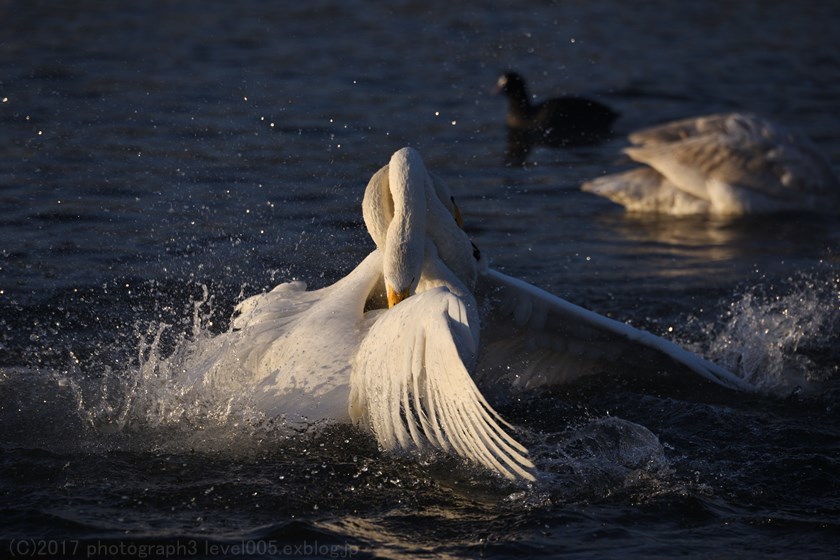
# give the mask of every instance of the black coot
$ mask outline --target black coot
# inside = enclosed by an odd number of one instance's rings
[[[593,100],[575,96],[566,96],[549,99],[532,105],[523,77],[514,72],[508,72],[499,77],[497,84],[496,93],[505,95],[508,100],[508,111],[506,121],[508,129],[508,139],[505,162],[521,166],[534,145],[543,145],[555,147],[570,147],[596,144],[608,138],[612,132],[612,125],[619,114],[609,107]]]

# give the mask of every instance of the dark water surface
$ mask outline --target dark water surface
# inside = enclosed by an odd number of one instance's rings
[[[840,167],[840,13],[832,2],[520,2],[476,4],[435,2],[95,2],[0,1],[0,538],[5,556],[355,557],[772,558],[835,557],[840,549],[840,384],[838,380],[840,296],[840,220],[835,216],[789,215],[731,221],[628,216],[608,202],[577,190],[581,182],[613,167],[627,131],[669,119],[724,110],[756,111],[803,130]],[[449,458],[386,456],[368,436],[344,425],[294,433],[227,402],[214,407],[194,407],[167,378],[168,355],[225,329],[235,301],[296,277],[318,288],[343,276],[372,249],[359,208],[367,179],[404,144],[419,148],[429,167],[447,179],[460,199],[468,231],[497,268],[596,311],[664,335],[730,367],[762,387],[762,395],[695,394],[667,389],[648,391],[612,380],[512,402],[502,412],[519,426],[542,474],[534,486],[512,486]],[[536,150],[526,170],[502,166],[504,101],[489,94],[498,73],[510,67],[523,73],[538,97],[564,93],[587,94],[621,111],[617,138],[599,146],[565,151]]]

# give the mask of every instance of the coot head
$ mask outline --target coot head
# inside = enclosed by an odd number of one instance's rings
[[[500,75],[496,83],[495,94],[499,95],[501,94],[518,99],[527,99],[527,90],[525,82],[521,75],[515,72],[508,71]]]

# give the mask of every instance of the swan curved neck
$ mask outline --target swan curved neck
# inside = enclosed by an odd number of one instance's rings
[[[473,248],[467,236],[459,226],[453,198],[447,186],[440,179],[428,172],[419,154],[411,148],[404,148],[393,155],[389,163],[374,174],[365,191],[363,206],[364,221],[369,233],[383,256],[383,271],[386,288],[395,303],[418,290],[422,277],[428,274],[424,264],[428,259],[439,258],[469,290],[474,286],[477,271]],[[432,257],[428,244],[433,245],[434,253]]]
[[[393,155],[389,163],[388,178],[394,213],[385,236],[384,261],[384,277],[389,290],[406,297],[414,291],[421,276],[424,258],[426,223],[426,183],[427,173],[419,154],[410,148],[404,148]]]

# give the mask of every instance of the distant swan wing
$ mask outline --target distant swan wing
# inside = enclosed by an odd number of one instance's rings
[[[837,180],[828,162],[812,143],[802,134],[752,114],[731,113],[681,120],[633,133],[629,138],[635,146],[625,149],[625,153],[635,160],[652,166],[680,187],[693,192],[700,188],[690,186],[691,182],[712,180],[783,200],[789,198],[796,200],[803,195],[832,195],[837,187]]]
[[[351,378],[350,415],[356,424],[367,425],[376,436],[380,445],[387,450],[432,447],[457,454],[487,467],[509,478],[534,479],[530,471],[534,466],[527,457],[527,450],[505,431],[509,426],[489,405],[474,383],[467,368],[474,360],[476,341],[470,327],[464,302],[444,288],[436,288],[409,297],[391,309],[382,312],[366,336],[354,361]]]
[[[488,268],[480,277],[477,291],[482,317],[482,348],[477,370],[479,378],[488,381],[503,379],[523,389],[569,383],[591,373],[614,372],[632,366],[636,371],[640,368],[673,369],[674,363],[685,367],[714,383],[730,389],[751,390],[752,386],[727,370],[692,353],[671,342],[644,331],[577,306],[527,283]]]
[[[628,137],[631,143],[635,145],[644,145],[648,146],[673,143],[700,136],[722,134],[726,133],[729,121],[738,114],[722,113],[696,117],[692,117],[669,122],[650,127],[633,132]],[[746,114],[743,118],[755,118],[751,115]]]

